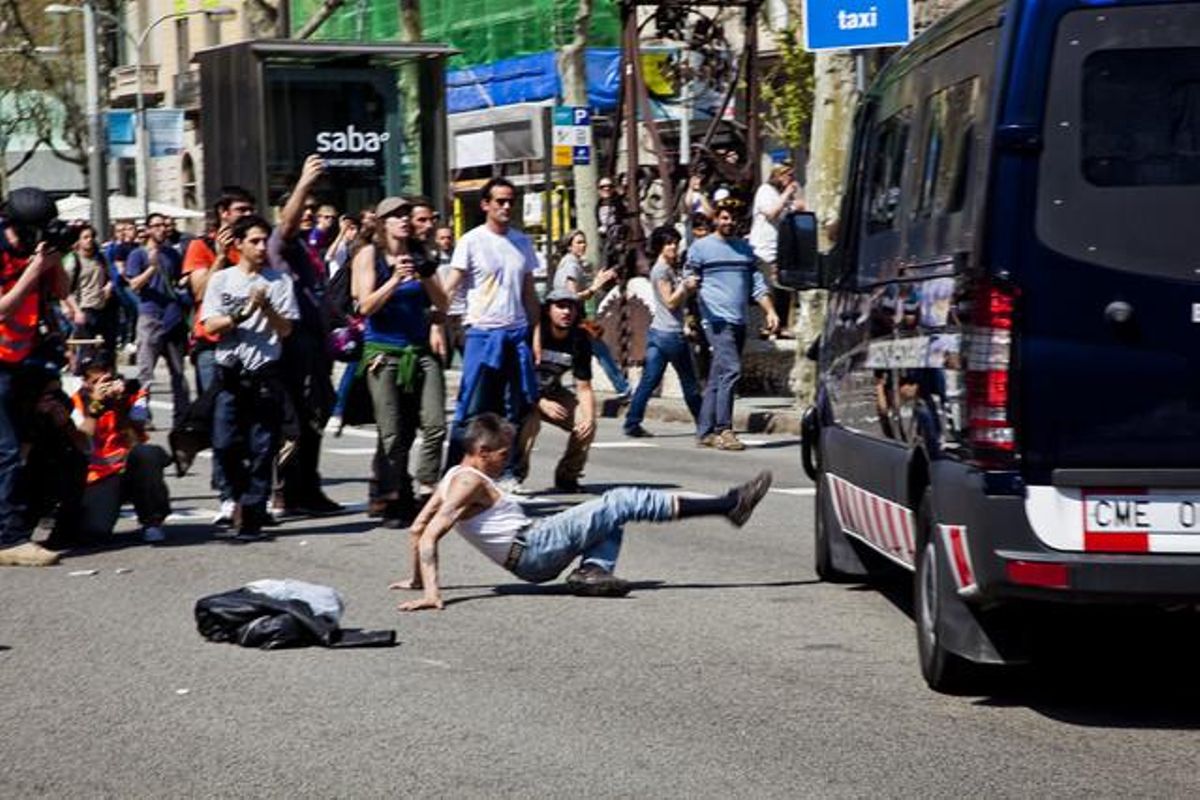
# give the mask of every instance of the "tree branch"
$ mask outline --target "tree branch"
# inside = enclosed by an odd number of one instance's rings
[[[295,35],[295,39],[307,39],[313,35],[321,26],[328,19],[340,8],[344,5],[345,0],[324,0],[323,4]]]

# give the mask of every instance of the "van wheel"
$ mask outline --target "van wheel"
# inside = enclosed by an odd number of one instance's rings
[[[831,583],[844,583],[861,582],[864,576],[843,572],[835,567],[826,520],[825,507],[827,491],[823,474],[818,474],[816,480],[816,488],[814,510],[814,570],[821,581]]]
[[[941,562],[942,557],[933,522],[931,492],[927,489],[918,513],[923,540],[917,555],[914,582],[914,610],[919,660],[922,674],[929,687],[937,692],[956,693],[969,691],[980,681],[979,667],[945,648],[941,642],[939,634],[939,622],[944,618],[947,586],[942,574],[945,567]]]

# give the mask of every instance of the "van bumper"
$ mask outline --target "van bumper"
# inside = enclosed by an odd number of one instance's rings
[[[943,465],[934,476],[934,496],[940,522],[963,526],[975,585],[962,592],[965,600],[986,604],[1018,599],[1068,603],[1142,603],[1151,604],[1200,601],[1200,554],[1068,552],[1047,547],[1036,535],[1027,516],[1024,497],[1016,495],[992,495],[985,493],[982,473],[962,465]]]

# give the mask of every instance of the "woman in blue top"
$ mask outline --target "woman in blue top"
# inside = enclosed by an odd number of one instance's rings
[[[440,477],[442,445],[445,438],[445,387],[441,364],[445,354],[445,342],[441,326],[432,323],[444,313],[448,301],[436,276],[436,262],[430,261],[420,244],[412,241],[411,204],[402,198],[388,197],[377,206],[378,226],[373,240],[358,251],[352,263],[352,292],[360,312],[366,319],[363,356],[357,369],[365,374],[379,434],[374,468],[378,477],[378,498],[387,501],[383,526],[396,528],[407,527],[417,512],[407,459],[419,425],[422,439],[416,476],[422,494],[430,493]]]

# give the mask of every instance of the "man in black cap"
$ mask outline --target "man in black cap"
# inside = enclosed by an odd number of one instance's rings
[[[21,438],[30,432],[34,406],[49,376],[35,362],[40,306],[45,296],[66,297],[70,284],[61,263],[61,254],[43,240],[45,230],[58,213],[52,200],[40,189],[24,188],[13,191],[8,197],[0,224],[0,566],[47,566],[57,562],[59,555],[31,541],[31,528],[17,486],[21,463]],[[66,410],[51,403],[61,414]]]
[[[534,412],[528,415],[521,429],[518,444],[520,455],[518,474],[522,479],[528,475],[530,456],[543,419],[569,433],[567,447],[555,470],[555,488],[564,492],[577,493],[582,490],[579,483],[596,430],[596,401],[592,386],[592,348],[589,336],[579,326],[580,304],[575,291],[561,287],[550,292],[544,301],[540,329],[541,358],[536,368],[539,385],[539,398]],[[573,379],[573,391],[562,383],[568,371]]]

